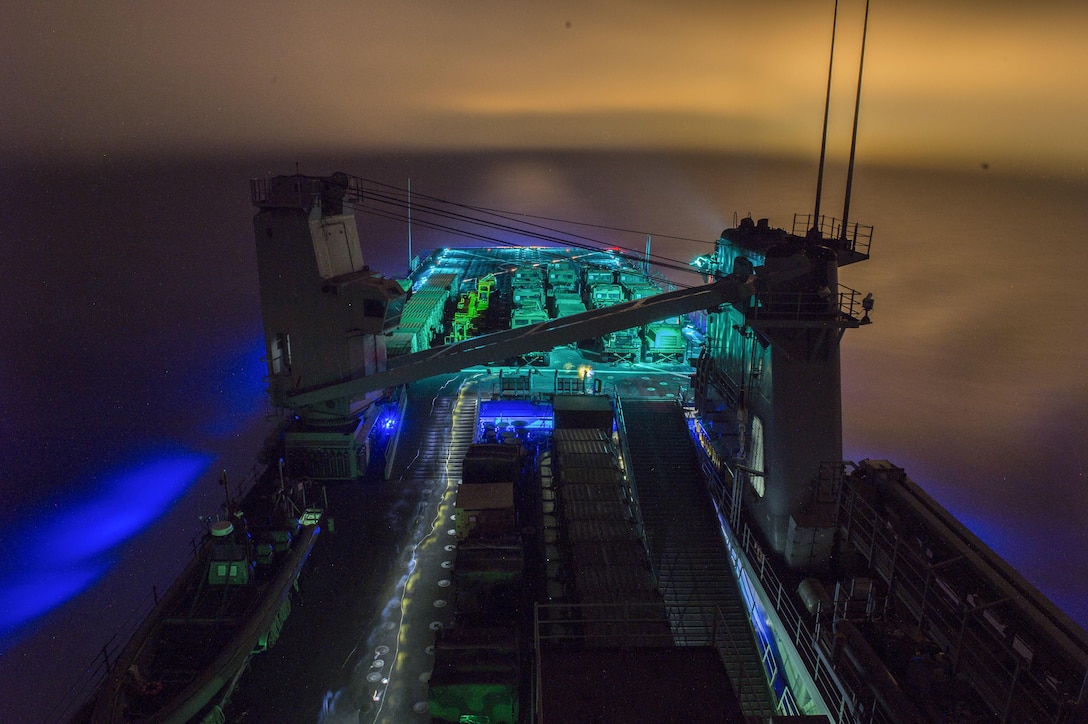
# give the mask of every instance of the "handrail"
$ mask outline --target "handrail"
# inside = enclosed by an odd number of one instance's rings
[[[812,214],[794,214],[792,232],[794,236],[806,237],[810,231],[815,230],[819,232],[820,238],[831,246],[838,246],[845,242],[848,250],[866,257],[869,256],[873,232],[873,226],[858,224],[857,222],[847,223],[845,232],[840,219],[821,214],[817,220]]]
[[[971,590],[985,591],[985,586],[972,587],[964,582],[972,580],[973,568],[970,559],[953,551],[934,558],[926,554],[934,549],[899,536],[886,522],[884,518],[850,483],[843,486],[843,503],[839,526],[844,541],[866,556],[871,569],[886,582],[895,581],[892,592],[902,610],[948,655],[954,673],[967,681],[985,701],[989,701],[999,721],[1068,722],[1074,715],[1071,706],[1074,688],[1088,680],[1088,667],[1059,653],[1059,646],[1048,647],[1042,640],[1034,638],[1027,618],[1021,620],[1009,597],[995,591],[987,602],[975,597]]]
[[[153,611],[159,600],[159,587],[155,583],[132,608],[126,617],[101,647],[95,657],[88,662],[64,694],[57,699],[41,721],[45,722],[67,722],[77,710],[91,698],[110,674],[112,664],[141,624]],[[170,575],[161,577],[160,581],[172,582],[178,578],[192,559],[188,556]],[[198,550],[196,536],[193,540],[194,551]]]
[[[756,298],[757,302],[744,309],[745,317],[758,322],[770,320],[818,321],[853,327],[861,324],[864,311],[863,301],[858,291],[840,284],[836,292],[827,291],[823,296],[813,292],[800,292],[796,291],[763,293]]]
[[[837,721],[844,721],[843,715],[858,708],[858,694],[833,673],[830,664],[818,647],[820,632],[819,619],[811,629],[791,601],[791,596],[778,577],[747,523],[743,521],[738,535],[734,530],[735,539],[752,567],[765,594],[772,603],[796,650],[829,710]],[[712,498],[719,507],[719,513],[726,521],[735,502],[730,485],[726,485],[704,454],[701,466]],[[871,721],[892,721],[884,711]]]
[[[253,205],[259,207],[311,208],[313,204],[313,199],[329,188],[331,179],[296,175],[288,181],[282,177],[276,177],[280,183],[273,183],[274,178],[255,178],[250,180],[250,194]],[[343,199],[351,203],[362,203],[364,199],[361,180],[355,177],[343,177],[346,185],[342,187]]]
[[[661,647],[660,634],[641,628],[636,624],[660,622],[661,605],[656,603],[603,603],[587,604],[565,603],[536,603],[534,610],[534,643],[536,655],[532,713],[532,722],[543,722],[543,716],[540,674],[540,653],[548,644],[554,642],[566,645],[589,642],[598,637],[615,638],[619,632],[636,648],[642,643],[649,647]],[[723,666],[728,669],[727,657],[742,654],[742,649],[733,636],[719,607],[707,604],[669,604],[670,608],[679,609],[687,615],[705,617],[709,614],[712,624],[709,630],[702,633],[687,631],[680,641],[673,639],[672,646],[678,648],[712,646],[718,654]],[[744,700],[743,694],[752,686],[760,686],[762,681],[749,682],[742,670],[739,681],[732,681],[733,671],[729,672],[739,704]],[[609,626],[607,634],[596,634],[586,627],[572,627],[571,622],[620,625],[619,631]]]

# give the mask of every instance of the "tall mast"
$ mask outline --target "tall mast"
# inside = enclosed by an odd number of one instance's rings
[[[862,77],[863,73],[869,9],[869,0],[866,0],[866,5],[859,68],[852,136],[845,195],[841,235],[842,240],[847,240],[848,219],[854,167],[862,85]]]
[[[836,35],[838,0],[835,0],[828,75],[825,103],[825,109],[816,194],[812,226],[813,230],[819,229],[819,222],[823,178],[825,165],[829,118],[829,111],[832,83],[832,75],[834,59],[834,51]]]

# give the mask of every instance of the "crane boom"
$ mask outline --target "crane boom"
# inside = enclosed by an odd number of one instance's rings
[[[300,390],[288,395],[288,404],[295,409],[308,407],[336,398],[359,398],[369,392],[394,387],[436,375],[454,372],[473,366],[487,364],[600,336],[611,332],[639,326],[702,309],[714,309],[725,303],[740,304],[755,292],[746,278],[727,277],[706,285],[669,292],[565,317],[476,337],[471,339],[393,358],[384,372]]]

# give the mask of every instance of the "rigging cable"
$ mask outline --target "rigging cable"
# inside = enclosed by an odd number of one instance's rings
[[[428,199],[437,203],[482,213],[531,228],[525,228],[443,209],[430,205],[423,205],[423,211],[439,217],[476,225],[542,241],[594,251],[621,249],[628,253],[618,255],[631,261],[641,262],[646,257],[635,250],[583,235],[517,219],[512,212],[505,212],[453,202],[417,192],[414,197]],[[484,241],[513,246],[519,244],[486,235],[436,223],[430,222],[423,224],[430,228]],[[658,266],[689,274],[699,274],[683,261],[651,253],[651,260]],[[402,197],[373,191],[364,191],[363,196],[394,207],[408,209],[407,204]],[[381,213],[363,203],[349,203],[353,208],[396,221],[406,221],[408,215],[386,211]],[[539,218],[575,225],[594,227],[627,233],[644,233],[633,230],[594,224],[521,214],[529,218]],[[403,193],[404,189],[370,179],[357,178],[361,181]],[[715,243],[668,235],[657,235],[666,238],[693,241],[710,244]],[[418,212],[421,207],[413,202],[412,207]],[[412,221],[420,224],[418,214]],[[545,233],[533,229],[542,229]]]
[[[572,247],[585,251],[600,253],[608,252],[627,260],[642,263],[643,257],[633,253],[617,253],[601,241],[602,246],[598,246],[534,232],[473,220],[468,220],[472,223],[499,228],[518,236],[527,236],[538,241],[544,241],[561,246]],[[422,219],[415,215],[413,223],[439,231],[463,237],[494,244],[515,247],[522,245],[518,242],[500,238],[483,233]],[[700,272],[678,261],[656,256],[653,262],[659,267],[687,274],[700,274]],[[368,207],[354,207],[371,215],[395,221],[406,221],[406,216],[396,212]],[[689,285],[669,280],[674,286],[687,288],[695,285]]]

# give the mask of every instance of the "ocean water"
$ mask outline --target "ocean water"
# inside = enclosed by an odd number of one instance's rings
[[[101,161],[79,165],[15,163],[0,184],[0,250],[0,323],[4,332],[0,478],[5,504],[0,514],[0,710],[13,721],[52,721],[98,651],[184,563],[203,516],[215,514],[222,498],[221,469],[236,483],[250,473],[268,423],[264,398],[260,318],[248,178],[295,171],[295,158]],[[1088,182],[975,169],[940,172],[860,166],[855,179],[850,219],[875,226],[871,260],[842,270],[840,282],[876,297],[872,325],[848,332],[843,343],[844,457],[888,459],[897,464],[1079,623],[1088,626],[1088,460],[1088,341],[1081,316],[1088,307],[1088,210],[1084,206]],[[815,163],[693,154],[573,153],[379,154],[305,159],[298,170],[317,175],[339,170],[397,186],[411,182],[415,205],[431,195],[472,205],[595,224],[574,229],[603,243],[643,250],[649,232],[654,254],[683,263],[708,250],[721,230],[748,213],[788,228],[795,212],[810,213],[816,174]],[[371,266],[392,275],[403,273],[408,259],[406,227],[371,213],[366,203],[356,214]],[[823,213],[841,215],[843,170],[832,167],[824,193]],[[418,226],[412,229],[413,250],[467,243]],[[697,279],[672,273],[681,284]]]

